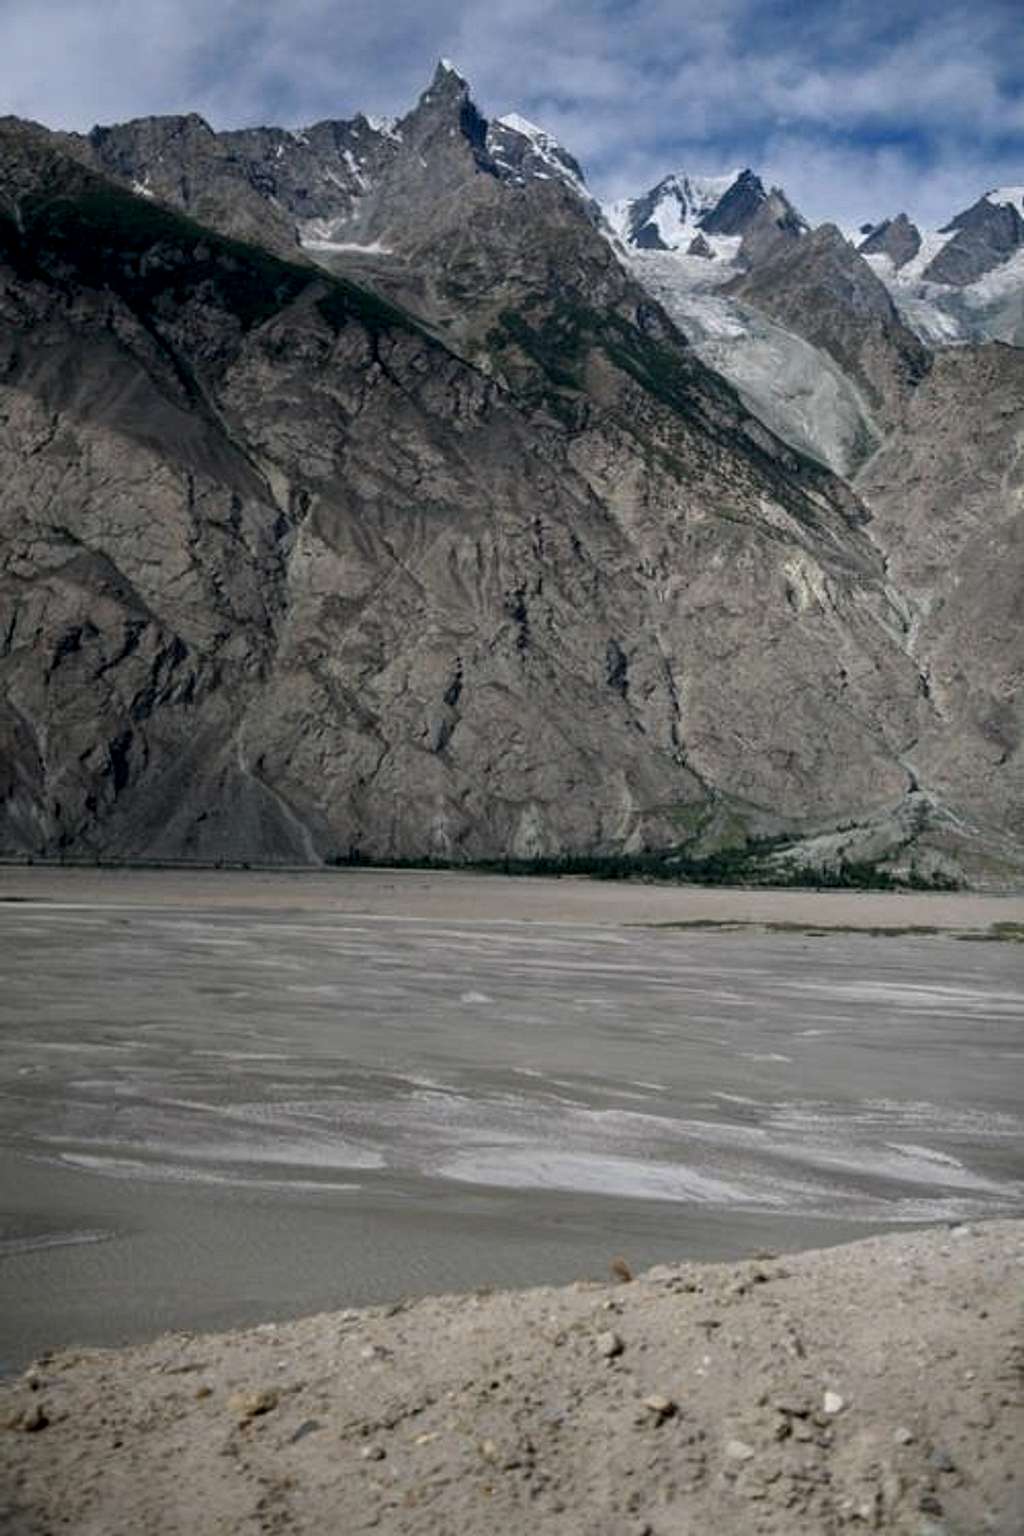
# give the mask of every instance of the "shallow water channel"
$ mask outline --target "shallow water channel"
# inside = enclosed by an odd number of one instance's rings
[[[1024,1212],[1024,973],[1019,946],[933,937],[740,933],[230,907],[91,906],[40,901],[0,908],[0,1369],[13,1369],[48,1345],[126,1341],[165,1328],[219,1327],[431,1291],[601,1276],[619,1253],[633,1264],[828,1243],[911,1222],[973,1219]]]

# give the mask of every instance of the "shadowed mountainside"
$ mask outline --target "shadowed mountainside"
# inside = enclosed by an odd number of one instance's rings
[[[928,682],[934,639],[921,649],[923,593],[902,587],[863,504],[844,483],[777,440],[691,352],[667,316],[616,260],[585,202],[559,177],[496,174],[463,82],[438,76],[388,152],[388,186],[360,216],[387,256],[331,259],[332,273],[270,249],[241,243],[89,170],[60,137],[9,120],[0,131],[0,441],[2,467],[4,640],[0,655],[4,851],[199,858],[486,857],[683,847],[698,853],[760,835],[810,836],[846,825],[840,856],[859,857],[857,826],[880,856],[916,858],[925,872],[956,853],[955,819],[997,832],[1013,794],[1014,748],[995,784],[963,742],[967,696],[939,709]],[[403,222],[387,209],[412,188],[408,145],[430,163],[429,218]],[[922,777],[931,759],[945,763],[937,790]]]

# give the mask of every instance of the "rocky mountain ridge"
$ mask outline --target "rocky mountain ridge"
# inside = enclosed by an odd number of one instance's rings
[[[993,188],[939,229],[936,234],[948,237],[933,251],[929,251],[920,272],[923,281],[962,287],[968,286],[1003,263],[1024,246],[1024,188]],[[897,272],[916,256],[923,246],[922,232],[902,213],[872,230],[858,248],[862,253],[885,254]],[[899,245],[893,243],[893,234],[898,235]]]
[[[486,123],[457,72],[443,64],[413,111],[393,125],[358,118],[292,135],[271,128],[217,136],[198,119],[150,120],[78,139],[7,121],[0,129],[0,303],[4,641],[0,661],[4,851],[202,858],[483,857],[682,848],[692,856],[770,836],[837,862],[868,858],[973,875],[1013,866],[1021,834],[1014,649],[957,656],[960,681],[935,691],[933,657],[953,655],[933,583],[911,589],[895,581],[873,509],[700,359],[640,269],[620,257],[570,155],[522,118]],[[931,357],[893,315],[885,288],[836,232],[765,231],[768,193],[720,212],[748,265],[652,251],[649,259],[731,268],[741,303],[805,352],[808,370],[865,401],[877,443],[897,440],[929,386]],[[1011,550],[1018,353],[1006,349],[1006,406],[987,445],[1003,497],[987,543],[959,543],[975,584]],[[806,342],[806,293],[827,296],[831,322]],[[927,540],[926,493],[911,544]],[[880,505],[895,494],[884,477],[871,485]],[[977,752],[1002,743],[982,772]]]
[[[639,198],[610,205],[606,210],[607,223],[627,247],[642,250],[675,251],[712,260],[716,256],[728,259],[742,252],[749,259],[752,241],[768,233],[797,237],[809,228],[779,187],[766,191],[760,178],[749,169],[720,176],[692,178],[684,174],[671,174]]]
[[[599,208],[578,163],[551,135],[514,112],[487,123],[472,102],[468,83],[446,59],[411,112],[393,121],[364,116],[324,121],[302,129],[258,128],[214,132],[198,115],[146,119],[62,137],[67,151],[143,195],[151,195],[235,237],[254,239],[287,256],[299,245],[311,259],[329,263],[340,255],[401,256],[443,182],[433,179],[449,145],[431,143],[431,123],[451,127],[445,109],[454,103],[457,145],[470,144],[483,172],[509,182],[555,180],[574,193],[611,240],[628,253],[670,252],[708,262],[708,271],[679,273],[676,279],[699,292],[720,286],[722,263],[745,273],[769,255],[778,238],[797,239],[811,228],[781,188],[766,186],[751,168],[712,177],[673,172],[643,194]],[[1024,343],[1024,221],[1020,188],[990,190],[937,231],[920,231],[902,214],[850,238],[889,292],[902,323],[930,347],[991,339]]]

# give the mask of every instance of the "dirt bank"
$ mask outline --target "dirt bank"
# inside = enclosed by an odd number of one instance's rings
[[[768,924],[873,930],[927,928],[955,931],[985,929],[996,923],[1024,923],[1024,896],[959,892],[888,892],[684,886],[570,878],[514,877],[476,873],[357,869],[271,871],[66,868],[0,865],[0,902],[39,901],[71,905],[312,911],[387,916],[410,920],[514,921],[615,926],[626,924]]]
[[[615,1536],[882,1531],[918,1536],[1013,1536],[1024,1528],[1020,1307],[1024,1222],[1002,1222],[872,1239],[841,1248],[732,1265],[661,1267],[631,1282],[583,1283],[568,1288],[434,1298],[399,1307],[351,1311],[219,1336],[169,1335],[134,1350],[58,1354],[0,1390],[2,1527],[14,1536],[68,1529],[80,1536],[249,1532],[383,1532],[473,1536],[560,1533]]]

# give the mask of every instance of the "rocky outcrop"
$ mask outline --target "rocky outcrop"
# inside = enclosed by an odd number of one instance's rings
[[[929,264],[923,274],[926,281],[960,287],[969,285],[1003,263],[1016,251],[1024,247],[1024,219],[1018,206],[1009,199],[999,199],[997,194],[986,194],[968,209],[955,217],[943,232],[956,231]]]
[[[88,136],[59,135],[59,146],[88,166],[116,180],[139,195],[173,206],[229,236],[255,241],[290,257],[298,254],[294,220],[276,197],[276,182],[260,172],[262,164],[275,162],[278,143],[262,144],[258,155],[240,153],[234,136],[216,134],[198,113],[182,116],[150,117],[115,126],[94,128]],[[268,138],[281,142],[288,138],[282,131],[272,131]]]
[[[743,236],[738,255],[738,265],[748,271],[760,265],[774,255],[780,255],[791,245],[807,233],[808,227],[779,188],[773,188],[771,192],[758,206],[743,228]]]
[[[608,223],[626,247],[642,251],[687,250],[691,243],[702,239],[707,254],[713,254],[704,237],[750,237],[751,248],[766,241],[768,234],[797,236],[807,231],[807,224],[778,187],[767,192],[762,181],[751,169],[719,177],[694,177],[681,173],[670,174],[638,198],[613,205],[606,211]]]
[[[916,256],[921,247],[921,234],[917,227],[910,221],[905,213],[901,213],[893,219],[886,219],[870,230],[866,237],[856,248],[861,255],[884,255],[889,257],[895,269],[899,269]]]

